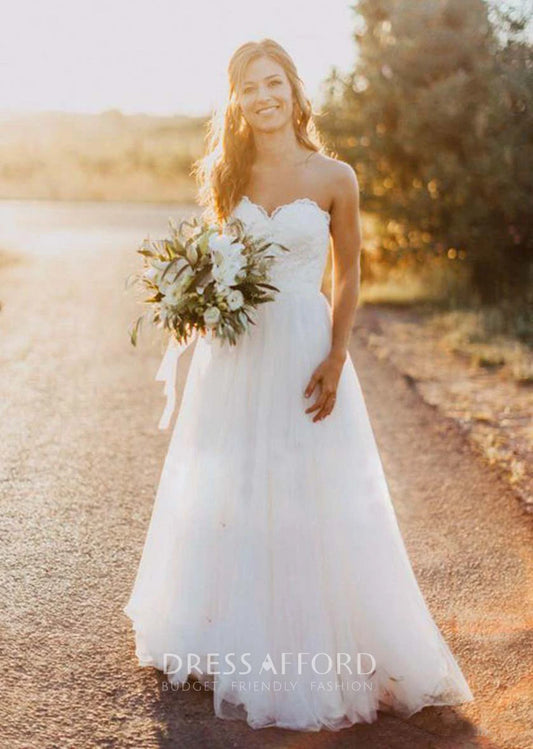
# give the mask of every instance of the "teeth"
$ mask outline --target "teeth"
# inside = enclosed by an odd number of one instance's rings
[[[272,106],[268,107],[258,110],[258,113],[268,112],[273,110],[277,108],[276,106]]]

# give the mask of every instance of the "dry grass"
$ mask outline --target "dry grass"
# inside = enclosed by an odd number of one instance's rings
[[[451,352],[464,357],[473,365],[489,369],[499,369],[520,384],[533,384],[533,354],[529,346],[507,335],[495,333],[491,321],[497,311],[489,309],[474,311],[453,311],[434,315],[428,323],[442,342]]]
[[[370,346],[380,358],[389,359],[405,375],[426,401],[457,422],[473,444],[490,464],[500,468],[527,507],[533,511],[533,483],[526,469],[533,456],[533,427],[531,423],[531,413],[533,402],[533,352],[530,347],[509,336],[494,335],[491,330],[491,315],[487,312],[455,311],[443,312],[391,306],[375,307],[368,305],[360,316],[363,320],[370,315],[373,324],[367,329],[360,329]]]
[[[38,115],[14,116],[0,121],[0,198],[63,200],[109,200],[155,202],[190,202],[194,194],[194,183],[190,176],[191,165],[202,151],[204,135],[203,120],[199,118],[171,117],[125,116],[119,112],[112,111],[97,115],[78,115],[63,113],[45,113]]]

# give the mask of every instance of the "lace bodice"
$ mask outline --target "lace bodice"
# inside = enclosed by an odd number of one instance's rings
[[[274,245],[270,251],[277,256],[271,268],[271,281],[282,293],[313,291],[319,293],[327,259],[329,244],[330,215],[311,199],[301,198],[278,207],[269,215],[263,207],[250,200],[246,195],[241,200],[231,214],[240,219],[250,233],[256,233],[291,249],[289,253]]]

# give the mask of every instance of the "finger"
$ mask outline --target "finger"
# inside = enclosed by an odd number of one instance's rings
[[[304,392],[305,397],[307,397],[311,396],[315,388],[319,381],[319,376],[314,373],[313,374]]]
[[[323,403],[319,398],[312,406],[308,407],[305,411],[306,413],[310,413],[322,407]]]
[[[321,409],[325,407],[327,403],[330,398],[335,398],[335,392],[331,390],[325,390],[323,389],[320,395],[313,405],[307,409],[306,408],[306,413],[311,412],[317,409]]]
[[[330,394],[326,400],[323,406],[318,413],[314,417],[313,421],[317,421],[322,419],[329,415],[332,411],[335,405],[336,398],[335,394]]]
[[[308,384],[304,391],[305,397],[309,399],[309,396],[313,394],[313,392],[318,384],[322,382],[322,375],[318,367],[312,374]]]
[[[319,421],[326,417],[330,412],[330,410],[326,407],[324,408],[323,408],[314,416],[313,421]]]
[[[321,393],[316,400],[314,404],[306,409],[306,413],[309,413],[323,407],[326,401],[326,395],[325,393]]]

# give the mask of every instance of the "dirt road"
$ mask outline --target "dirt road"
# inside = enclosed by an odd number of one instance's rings
[[[334,733],[303,734],[273,729],[258,731],[213,717],[211,693],[162,692],[162,673],[137,667],[130,624],[122,611],[133,582],[170,433],[156,430],[163,403],[161,384],[153,381],[161,353],[156,339],[141,338],[140,348],[132,349],[125,331],[137,312],[132,298],[122,290],[123,280],[139,259],[130,247],[104,247],[99,251],[55,255],[0,269],[0,390],[1,394],[0,457],[3,510],[1,519],[2,645],[1,745],[12,749],[110,747],[358,747],[362,749],[493,747],[524,749],[533,746],[531,723],[533,656],[531,637],[531,528],[505,484],[477,459],[457,429],[420,400],[406,381],[388,364],[378,361],[354,333],[351,352],[364,390],[404,538],[427,602],[467,677],[477,701],[462,708],[427,708],[406,721],[382,714],[378,722]]]

